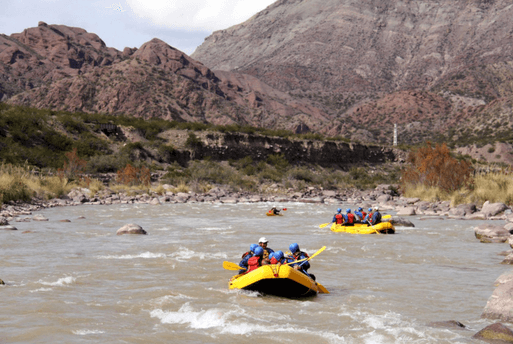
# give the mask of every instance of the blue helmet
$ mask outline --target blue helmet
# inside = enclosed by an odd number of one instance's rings
[[[255,249],[254,253],[256,257],[257,256],[262,256],[264,252],[263,248],[259,246]]]
[[[281,260],[284,256],[283,252],[280,250],[279,250],[275,252],[274,255],[274,256],[277,260]]]
[[[255,249],[260,246],[256,244],[251,244],[250,246],[250,250],[251,252],[255,252]]]
[[[269,254],[269,260],[271,260],[274,256],[275,258],[275,253],[273,252]]]
[[[368,208],[368,212],[371,212],[372,210],[372,208]]]
[[[339,213],[343,210],[340,208],[338,208],[337,211]]]
[[[351,209],[349,208],[345,210],[347,211],[345,212],[350,213],[351,211]]]
[[[358,210],[360,212],[363,210],[362,207],[359,207]]]
[[[298,251],[299,249],[299,245],[296,243],[291,244],[289,246],[289,250],[292,252],[290,253],[294,253]]]

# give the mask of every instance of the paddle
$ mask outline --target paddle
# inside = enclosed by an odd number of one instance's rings
[[[300,266],[304,264],[307,261],[313,258],[319,254],[326,249],[326,246],[324,246],[315,253],[311,256],[310,257],[299,260],[285,264],[283,265],[287,265],[294,264],[299,262],[303,262]]]
[[[373,225],[371,224],[370,220],[367,220],[368,223],[377,234],[380,235],[379,231],[375,229]]]
[[[329,291],[323,286],[319,283],[316,282],[317,285],[320,290],[321,293],[329,294]]]
[[[227,270],[234,270],[232,271],[239,270],[246,270],[248,269],[239,266],[238,264],[226,261],[224,261],[223,264],[223,268]]]
[[[334,222],[329,222],[331,223],[326,223],[319,225],[319,228],[324,228],[329,225],[333,223]]]

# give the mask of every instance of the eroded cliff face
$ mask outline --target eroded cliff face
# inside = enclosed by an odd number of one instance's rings
[[[333,141],[324,141],[304,140],[236,133],[209,133],[201,136],[202,146],[194,149],[190,159],[200,159],[208,157],[214,160],[237,160],[250,156],[255,162],[267,159],[269,155],[280,154],[292,164],[300,164],[304,163],[315,164],[325,167],[335,167],[344,168],[363,163],[378,164],[402,159],[401,153],[390,148],[379,146],[370,146]]]
[[[362,1],[342,0],[279,0],[244,23],[214,33],[190,56],[214,70],[224,70],[237,71],[253,75],[282,91],[309,90],[324,92],[388,92],[404,89],[428,89],[448,75],[474,65],[487,64],[511,60],[513,49],[513,20],[513,5],[508,0],[449,0],[427,1],[393,0],[366,0]]]

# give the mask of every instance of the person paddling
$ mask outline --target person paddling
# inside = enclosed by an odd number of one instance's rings
[[[282,209],[276,209],[278,208],[274,205],[269,212],[270,213],[274,214],[275,215],[279,215],[279,214],[281,210]]]
[[[336,215],[335,213],[332,220],[333,223],[339,224],[343,224],[344,222],[344,218],[341,212],[342,212],[342,209],[338,207]]]
[[[248,273],[262,266],[264,249],[260,246],[255,249],[253,257],[249,258],[248,263],[248,269],[247,271]]]
[[[346,213],[344,216],[345,223],[343,224],[346,226],[354,226],[355,218],[354,214],[351,213],[351,209],[349,207],[347,210],[346,208]]]
[[[275,251],[267,247],[268,241],[265,237],[261,237],[259,240],[259,246],[263,248],[264,251],[263,256],[264,262],[268,264],[270,260],[269,255]]]
[[[252,257],[254,256],[254,252],[257,247],[260,247],[256,244],[251,244],[250,246],[250,250],[244,253],[241,258],[243,259],[239,262],[239,266],[243,269],[239,270],[239,274],[241,274],[245,272],[248,268],[248,260]]]
[[[377,225],[375,224],[381,223],[382,217],[380,212],[379,211],[379,207],[377,206],[374,207],[374,212],[372,213],[372,217],[369,222],[372,225]]]
[[[301,251],[298,244],[294,243],[289,245],[289,249],[292,254],[292,257],[291,262],[309,258],[309,255],[305,252]],[[297,263],[294,263],[290,265],[296,270],[298,270],[309,276],[314,280],[315,280],[315,276],[312,274],[310,274],[306,271],[310,268],[310,264],[308,260]]]
[[[270,254],[272,255],[270,262],[272,264],[278,264],[280,265],[286,263],[286,259],[284,257],[284,253],[280,250],[279,250],[274,253]]]

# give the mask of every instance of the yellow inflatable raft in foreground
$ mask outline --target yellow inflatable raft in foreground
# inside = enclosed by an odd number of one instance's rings
[[[337,224],[333,224],[330,229],[334,232],[345,232],[353,234],[394,234],[395,230],[394,226],[389,222],[382,222],[370,227],[368,224],[360,223],[355,223],[354,226],[346,226]]]
[[[229,289],[241,289],[255,291],[265,294],[293,298],[313,296],[319,293],[330,293],[323,286],[317,283],[311,278],[305,274],[287,265],[265,265],[246,274],[238,275],[232,277],[229,282]]]

